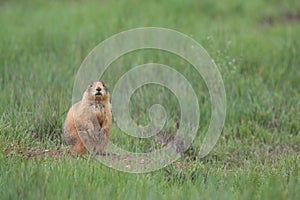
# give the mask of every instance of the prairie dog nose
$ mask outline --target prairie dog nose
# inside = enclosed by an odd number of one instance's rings
[[[102,89],[100,87],[97,87],[96,89],[99,93]]]

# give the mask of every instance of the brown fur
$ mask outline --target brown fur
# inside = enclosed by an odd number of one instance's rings
[[[86,153],[86,150],[92,151],[95,153],[104,153],[107,144],[109,139],[111,122],[112,122],[111,105],[109,101],[109,93],[103,82],[92,82],[88,87],[84,93],[81,101],[74,104],[70,109],[67,115],[64,125],[64,135],[66,142],[70,145],[72,150],[77,153],[82,155]]]

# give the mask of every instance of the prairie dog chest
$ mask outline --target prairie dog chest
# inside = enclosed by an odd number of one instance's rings
[[[96,103],[90,103],[89,107],[90,105],[90,107],[96,115],[96,116],[99,122],[100,120],[101,122],[106,119],[106,114],[107,116],[105,105]]]

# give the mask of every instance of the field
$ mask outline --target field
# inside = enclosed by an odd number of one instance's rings
[[[0,199],[300,199],[300,43],[300,1],[293,0],[281,1],[254,0],[250,1],[229,0],[221,1],[204,0],[200,1],[95,1],[39,1],[3,0],[0,5]],[[83,157],[73,157],[68,155],[52,156],[36,155],[44,150],[67,150],[63,137],[63,123],[67,112],[72,103],[73,86],[76,74],[83,60],[96,45],[113,35],[129,29],[148,26],[169,28],[182,32],[200,43],[214,60],[222,76],[226,92],[226,121],[221,136],[212,151],[205,158],[199,157],[199,151],[211,117],[209,93],[202,78],[195,73],[189,64],[182,68],[184,62],[174,55],[149,49],[137,51],[119,58],[101,77],[112,90],[120,77],[134,66],[153,61],[160,62],[172,66],[186,77],[196,92],[201,114],[197,135],[192,145],[178,160],[164,168],[148,173],[134,174],[117,171],[106,166],[97,161],[90,155]],[[173,135],[180,112],[176,96],[166,88],[150,85],[141,88],[135,92],[129,105],[132,117],[138,124],[145,125],[149,123],[148,109],[155,103],[161,103],[168,113],[168,122],[158,137],[147,139],[133,138],[123,133],[114,122],[112,127],[111,140],[128,151],[147,152],[160,147]],[[153,97],[153,92],[160,93]]]

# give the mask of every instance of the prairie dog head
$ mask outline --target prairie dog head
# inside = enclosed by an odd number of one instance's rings
[[[93,82],[90,84],[88,86],[85,92],[84,93],[83,98],[88,100],[91,101],[104,101],[109,99],[109,95],[108,91],[106,87],[102,81],[97,81],[99,82]]]

